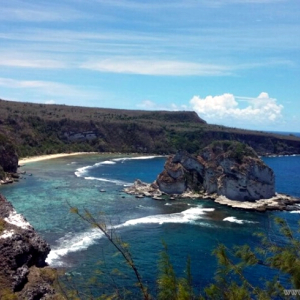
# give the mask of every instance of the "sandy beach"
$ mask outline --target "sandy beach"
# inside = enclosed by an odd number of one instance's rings
[[[99,152],[76,152],[74,153],[64,153],[54,154],[35,156],[31,157],[21,158],[19,161],[19,165],[22,165],[27,163],[40,161],[45,160],[53,159],[62,157],[71,156],[81,155],[92,154],[96,154]]]

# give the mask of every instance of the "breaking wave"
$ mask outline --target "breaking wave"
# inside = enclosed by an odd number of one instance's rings
[[[223,219],[223,221],[227,221],[229,222],[241,224],[250,223],[259,223],[257,222],[245,220],[241,220],[236,218],[237,217],[231,216],[229,217],[227,217]]]
[[[89,180],[96,180],[104,182],[108,182],[113,183],[117,185],[119,185],[126,186],[131,184],[129,183],[124,181],[118,180],[108,179],[104,178],[92,177],[84,177],[84,179]]]
[[[85,176],[88,175],[88,171],[99,167],[102,165],[113,165],[119,163],[123,163],[124,161],[131,160],[144,160],[153,159],[161,156],[142,156],[140,157],[130,157],[116,158],[109,160],[108,160],[101,162],[95,163],[94,165],[90,166],[86,166],[76,169],[75,174],[78,177],[82,177],[89,180],[97,180],[110,182],[118,184],[126,185],[130,184],[128,183],[116,180],[112,180],[100,178]]]
[[[85,250],[89,247],[94,244],[105,235],[96,228],[93,228],[81,233],[69,233],[56,241],[57,246],[52,246],[52,249],[47,258],[46,262],[53,267],[61,266],[65,265],[61,259],[69,253],[74,252]],[[200,219],[208,212],[214,211],[214,208],[193,207],[179,213],[152,215],[145,217],[129,220],[121,224],[113,226],[112,228],[115,229],[142,224],[156,224],[160,225],[168,223],[179,223],[194,224],[204,226],[210,226],[205,223],[196,223],[196,221]]]

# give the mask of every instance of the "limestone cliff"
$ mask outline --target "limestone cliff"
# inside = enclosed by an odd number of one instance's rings
[[[181,194],[187,190],[194,191],[198,191],[204,193],[221,195],[225,196],[229,199],[243,201],[254,201],[260,199],[267,199],[275,196],[275,177],[273,171],[260,159],[252,148],[242,143],[229,141],[217,141],[205,148],[201,152],[198,156],[193,156],[184,151],[180,151],[175,155],[169,157],[165,164],[164,171],[158,177],[156,182],[162,192],[170,194]]]
[[[4,197],[0,195],[0,299],[24,299],[28,300],[39,299],[54,299],[55,291],[52,285],[54,278],[55,271],[46,266],[45,260],[50,250],[50,246],[39,236],[31,225],[19,214],[17,214],[13,207]]]

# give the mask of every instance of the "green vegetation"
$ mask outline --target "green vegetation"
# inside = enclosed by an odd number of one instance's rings
[[[161,257],[160,258],[158,268],[159,266],[159,274],[157,282],[158,284],[158,293],[157,298],[160,300],[171,300],[169,299],[178,300],[191,300],[195,298],[193,291],[191,271],[191,262],[190,258],[187,259],[186,274],[186,278],[177,278],[169,257],[168,252],[167,245],[163,242],[164,249],[161,253]]]
[[[5,226],[6,222],[5,223],[4,219],[0,218],[0,234],[5,230]]]
[[[3,300],[17,300],[18,298],[16,294],[12,292],[9,288],[5,288],[1,290],[0,291],[0,299]]]
[[[225,245],[221,244],[213,251],[213,255],[217,258],[218,265],[214,281],[202,291],[202,295],[198,295],[194,292],[191,273],[191,260],[187,259],[185,278],[177,278],[169,256],[167,245],[163,243],[163,247],[158,264],[157,294],[153,291],[149,293],[129,250],[129,245],[122,240],[107,224],[102,216],[99,222],[87,211],[80,213],[77,208],[71,208],[71,211],[87,222],[100,230],[117,251],[120,256],[124,259],[125,265],[131,269],[133,276],[137,282],[137,286],[140,292],[134,295],[117,286],[117,277],[121,272],[115,268],[110,274],[114,283],[112,291],[105,290],[101,296],[93,296],[93,293],[83,293],[75,289],[68,291],[64,290],[65,299],[147,299],[170,300],[238,300],[257,299],[261,300],[276,299],[300,299],[300,295],[293,297],[284,295],[284,289],[300,289],[300,247],[299,232],[293,233],[285,221],[279,218],[274,219],[278,231],[277,242],[273,242],[269,237],[263,234],[256,234],[260,239],[260,244],[253,250],[247,245],[239,246],[229,250]],[[259,286],[253,284],[248,272],[252,268],[261,266],[273,270],[275,275],[273,280],[264,282]],[[100,276],[89,282],[90,285],[98,286],[103,280],[104,273],[99,271]],[[284,277],[284,285],[279,281]]]
[[[238,162],[242,162],[242,159],[246,156],[257,158],[258,156],[256,152],[252,148],[245,144],[240,142],[224,140],[225,141],[215,141],[211,144],[212,150],[215,154],[224,153],[222,152],[226,153],[225,155],[238,161]]]
[[[219,245],[214,251],[218,261],[219,266],[216,274],[215,282],[205,289],[205,297],[202,298],[214,300],[221,299],[235,300],[254,299],[294,299],[290,296],[285,297],[284,292],[285,289],[300,289],[300,242],[297,233],[293,233],[287,223],[279,217],[274,220],[279,227],[279,235],[282,239],[280,243],[274,243],[266,235],[258,234],[261,239],[261,246],[253,250],[247,245],[237,247],[232,251],[223,245]],[[257,265],[261,265],[277,271],[277,274],[271,282],[266,282],[264,287],[253,286],[250,281],[245,275],[245,269],[250,268]],[[279,279],[282,275],[286,277],[289,286],[285,287],[281,284]],[[300,295],[295,298],[299,299]]]
[[[71,207],[71,212],[77,214],[80,218],[88,223],[93,227],[97,228],[106,238],[113,247],[122,258],[125,263],[131,270],[134,277],[136,281],[136,285],[139,289],[141,298],[145,300],[150,300],[151,297],[143,281],[139,271],[130,252],[128,243],[125,243],[116,233],[112,226],[108,227],[107,225],[108,223],[102,214],[102,221],[97,221],[93,215],[88,211],[84,209],[84,213],[80,213],[77,208]],[[109,295],[104,294],[105,299],[120,299],[120,289],[117,288],[113,295],[107,296]],[[120,271],[116,269],[112,271],[114,276],[123,275]],[[128,291],[123,291],[122,296],[127,292]],[[75,293],[78,294],[78,292]]]
[[[197,116],[196,112],[183,111],[179,112],[165,111],[142,111],[79,107],[62,105],[52,105],[16,102],[0,100],[0,146],[1,142],[1,134],[11,141],[20,157],[63,152],[91,151],[108,152],[126,152],[166,154],[173,153],[180,149],[193,153],[206,146],[215,140],[237,140],[250,144],[259,154],[268,153],[300,153],[300,139],[294,136],[282,136],[278,135],[208,124]]]

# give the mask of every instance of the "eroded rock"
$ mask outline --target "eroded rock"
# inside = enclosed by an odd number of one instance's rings
[[[0,195],[0,282],[2,289],[0,292],[0,300],[3,295],[1,293],[5,291],[5,293],[10,293],[20,299],[45,299],[42,297],[49,297],[55,294],[52,284],[54,279],[40,274],[46,274],[44,270],[47,265],[45,261],[47,256],[50,251],[50,247],[36,232],[23,216],[17,213],[11,204],[4,197]]]
[[[221,142],[216,142],[207,147],[196,157],[191,155],[185,151],[180,151],[176,154],[168,158],[164,167],[164,171],[158,175],[157,182],[160,190],[169,194],[181,194],[187,190],[194,191],[199,191],[210,194],[223,195],[232,200],[247,201],[254,201],[260,199],[272,198],[275,194],[275,177],[273,171],[260,159],[252,148],[238,142],[223,141]]]

